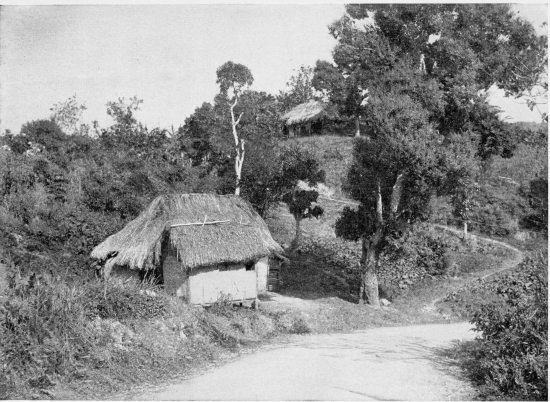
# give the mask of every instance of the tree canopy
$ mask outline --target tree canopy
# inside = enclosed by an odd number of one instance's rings
[[[428,219],[430,196],[446,191],[453,194],[456,213],[466,217],[478,161],[496,154],[508,157],[513,153],[513,142],[508,136],[507,126],[497,118],[497,110],[489,106],[483,92],[494,84],[513,94],[518,94],[534,83],[530,80],[519,80],[518,75],[528,73],[533,78],[543,73],[540,62],[546,58],[545,48],[546,38],[537,36],[531,26],[512,14],[508,5],[353,5],[346,6],[346,14],[328,28],[338,42],[333,52],[334,64],[318,61],[314,83],[328,89],[331,100],[351,112],[363,115],[366,138],[357,140],[354,151],[354,161],[348,173],[347,190],[361,204],[356,210],[346,208],[336,226],[337,234],[349,239],[363,239],[361,299],[378,306],[377,271],[380,256],[390,238],[402,236],[415,221]]]
[[[365,114],[364,104],[368,102],[369,93],[381,75],[398,70],[405,64],[411,73],[416,70],[425,75],[421,81],[425,91],[440,91],[438,98],[428,97],[432,103],[423,105],[431,112],[430,119],[440,133],[446,135],[452,132],[483,131],[488,119],[492,129],[481,138],[483,154],[510,151],[505,143],[506,132],[497,117],[498,110],[489,108],[484,91],[495,85],[505,90],[508,95],[519,96],[538,83],[545,76],[547,37],[537,35],[531,24],[514,14],[509,5],[438,4],[418,5],[373,5],[353,4],[346,6],[346,15],[329,26],[330,33],[338,41],[333,53],[334,63],[317,61],[313,83],[316,88],[328,92],[330,100],[339,106],[344,115],[361,116]],[[420,100],[425,97],[422,92],[416,91]],[[413,80],[411,85],[417,85],[419,80]]]

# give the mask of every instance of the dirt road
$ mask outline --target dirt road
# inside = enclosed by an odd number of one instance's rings
[[[275,345],[202,375],[165,388],[139,395],[131,395],[131,399],[144,400],[347,400],[467,400],[472,398],[473,391],[469,384],[458,376],[458,370],[441,355],[441,350],[452,345],[453,340],[471,339],[475,336],[468,323],[399,327],[388,327],[365,330],[347,334],[333,334],[296,337],[289,343]]]
[[[289,343],[271,345],[263,350],[201,375],[170,386],[159,387],[144,393],[130,395],[128,399],[150,400],[471,400],[476,394],[470,383],[460,376],[460,370],[441,352],[452,346],[454,340],[470,340],[476,336],[469,323],[455,323],[376,328],[345,334],[330,334],[296,337]],[[521,251],[505,243],[478,236],[479,240],[494,243],[514,251],[514,256],[496,269],[481,270],[469,279],[485,278],[516,266],[523,257]],[[300,310],[308,311],[316,306],[314,301],[278,296],[277,303],[295,305],[298,301]],[[434,314],[438,314],[435,304],[442,298],[434,298],[425,308],[432,309]],[[458,233],[457,229],[436,225],[442,229]]]

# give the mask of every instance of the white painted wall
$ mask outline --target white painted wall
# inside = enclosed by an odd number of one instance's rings
[[[217,267],[198,269],[192,270],[189,280],[189,288],[188,301],[193,304],[215,303],[221,296],[229,296],[232,301],[236,301],[248,299],[255,299],[257,296],[257,287],[256,274],[255,270],[251,270],[247,271],[244,266],[232,266],[220,269]]]
[[[267,290],[268,279],[269,267],[269,257],[264,257],[256,262],[255,266],[257,282],[257,289],[258,293],[266,292]]]

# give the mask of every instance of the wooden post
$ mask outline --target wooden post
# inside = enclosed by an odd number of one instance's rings
[[[360,125],[360,120],[358,116],[356,116],[355,119],[355,125],[356,129],[355,133],[355,137],[359,137],[361,136]]]

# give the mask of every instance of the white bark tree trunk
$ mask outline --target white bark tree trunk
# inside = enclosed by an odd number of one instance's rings
[[[245,152],[245,143],[244,139],[240,139],[237,132],[236,128],[240,121],[242,116],[242,112],[236,120],[235,117],[234,109],[237,104],[239,96],[235,95],[235,100],[231,106],[230,110],[232,122],[232,133],[234,138],[236,155],[235,156],[235,164],[234,162],[236,178],[235,187],[235,195],[240,195],[241,180],[242,168],[244,160]]]

